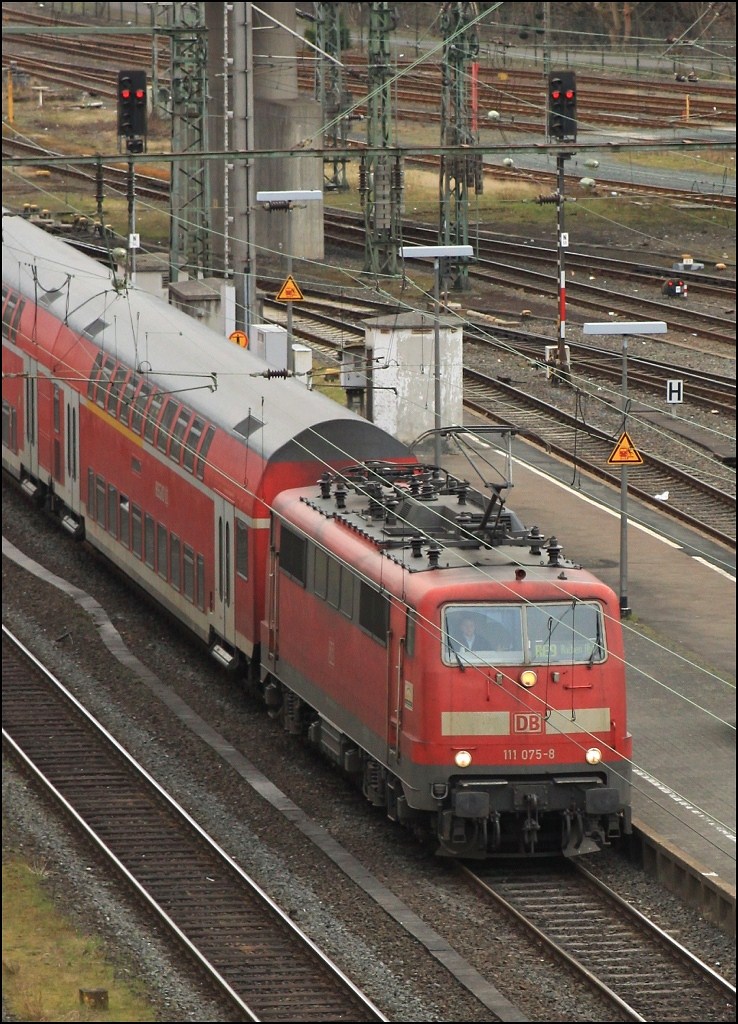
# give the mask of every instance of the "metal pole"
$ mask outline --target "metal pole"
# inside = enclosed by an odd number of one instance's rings
[[[570,381],[570,370],[566,350],[566,282],[565,253],[568,242],[568,237],[565,231],[564,197],[565,177],[565,162],[571,154],[558,154],[557,159],[558,178],[557,199],[558,267],[559,280],[558,355],[558,372],[553,376],[556,383],[562,384]]]
[[[293,328],[292,317],[292,301],[287,301],[287,332],[288,336],[287,341],[288,345],[287,354],[287,369],[293,369],[293,352],[292,347],[293,339],[292,332]],[[288,208],[287,215],[287,279],[289,280],[292,275],[292,210]]]
[[[628,465],[624,462],[621,466],[621,498],[620,507],[621,511],[620,530],[620,606],[621,618],[628,618],[632,612],[628,602],[628,562],[627,539],[628,513]],[[627,335],[622,335],[622,390],[623,433],[627,430],[627,411],[628,407],[627,388],[627,354],[628,340]]]
[[[441,463],[441,390],[440,343],[440,257],[435,257],[434,262],[434,287],[435,309],[434,340],[434,390],[435,414],[434,456],[436,465],[440,467]]]

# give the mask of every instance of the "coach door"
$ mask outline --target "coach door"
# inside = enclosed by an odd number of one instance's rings
[[[235,545],[234,522],[234,510],[232,505],[220,496],[216,495],[214,501],[215,523],[215,534],[214,541],[215,563],[213,626],[216,633],[229,644],[235,646],[234,572]]]
[[[25,426],[25,450],[23,460],[23,464],[28,474],[38,482],[39,465],[38,442],[38,363],[31,358],[28,362],[24,398],[25,414],[24,418]]]
[[[57,495],[63,500],[66,507],[76,514],[80,512],[79,457],[79,397],[77,393],[56,385],[54,399],[54,458],[56,486]]]

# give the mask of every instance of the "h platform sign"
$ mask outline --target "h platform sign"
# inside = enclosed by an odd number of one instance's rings
[[[667,379],[666,400],[668,404],[679,404],[683,403],[683,380],[679,379]]]

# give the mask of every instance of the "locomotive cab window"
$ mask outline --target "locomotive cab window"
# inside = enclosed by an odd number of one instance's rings
[[[280,531],[279,556],[280,560],[280,568],[304,586],[306,582],[306,563],[307,543],[305,538],[301,537],[282,523]]]
[[[576,601],[521,605],[496,605],[488,604],[447,606],[443,612],[443,659],[446,664],[514,665],[525,664],[541,665],[583,663],[595,664],[605,660],[606,654],[601,606],[596,603]]]

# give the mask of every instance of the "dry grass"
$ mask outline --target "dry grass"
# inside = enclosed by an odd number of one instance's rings
[[[46,889],[50,873],[48,864],[44,860],[27,863],[10,855],[3,861],[3,998],[14,1019],[25,1021],[155,1021],[156,1014],[135,984],[126,982],[109,963],[100,942],[79,931],[56,909]],[[94,1010],[80,1003],[80,988],[108,990],[109,1010]]]

